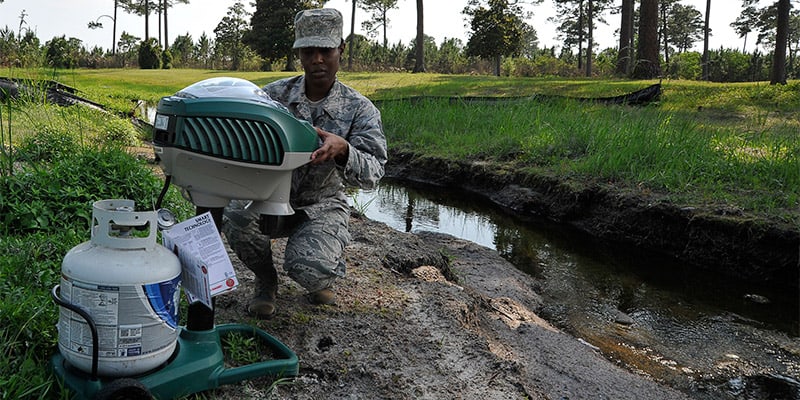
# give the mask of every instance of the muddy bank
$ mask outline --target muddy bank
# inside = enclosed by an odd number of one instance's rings
[[[220,398],[332,399],[686,399],[686,395],[641,373],[634,373],[606,359],[596,347],[556,329],[534,313],[542,304],[533,278],[521,272],[490,249],[445,235],[400,233],[383,224],[354,216],[351,220],[352,243],[347,250],[348,276],[337,283],[338,305],[320,307],[309,304],[300,288],[282,274],[276,318],[269,321],[252,321],[243,312],[253,286],[253,276],[233,258],[242,283],[240,290],[217,298],[217,323],[246,321],[263,328],[292,348],[300,358],[300,375],[292,381],[284,381],[270,393],[272,381],[264,378],[224,387],[213,394]],[[276,261],[280,265],[284,241],[274,241]]]
[[[797,290],[799,283],[800,231],[798,227],[749,215],[745,211],[722,205],[703,205],[677,206],[669,203],[656,193],[640,194],[616,187],[612,183],[596,182],[573,182],[557,177],[525,175],[512,165],[471,162],[450,162],[393,151],[387,169],[387,177],[463,190],[485,198],[516,215],[545,218],[571,226],[600,240],[637,247],[662,254],[698,268],[706,269],[725,278],[777,287],[788,290]]]

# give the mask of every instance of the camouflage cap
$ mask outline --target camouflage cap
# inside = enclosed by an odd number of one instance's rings
[[[339,47],[343,39],[342,32],[342,15],[338,10],[330,8],[303,10],[296,14],[294,23],[295,25],[295,41],[293,47],[295,49],[307,47],[334,48]]]

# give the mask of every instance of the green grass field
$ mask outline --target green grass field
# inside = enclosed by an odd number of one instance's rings
[[[680,203],[720,203],[791,222],[800,198],[798,131],[800,127],[800,82],[794,81],[785,86],[771,86],[764,82],[723,84],[688,81],[664,81],[661,102],[643,107],[606,106],[572,101],[522,101],[500,106],[488,104],[457,104],[434,100],[412,104],[408,102],[380,102],[389,145],[436,157],[515,161],[522,167],[580,179],[605,179],[631,188],[640,187],[662,192]],[[398,73],[340,73],[340,79],[374,100],[391,100],[420,96],[442,97],[465,96],[525,97],[537,94],[570,97],[606,97],[632,92],[658,81],[534,78]],[[141,100],[153,106],[161,98],[198,81],[219,76],[243,77],[259,85],[300,72],[240,72],[201,70],[157,70],[113,69],[56,71],[8,70],[6,76],[57,80],[78,90],[81,95],[121,113],[140,112],[135,105]],[[36,123],[15,127],[19,137],[42,129]],[[69,124],[77,118],[65,117]],[[29,121],[43,120],[37,116]]]
[[[574,97],[590,97],[619,95],[642,88],[658,81],[609,80],[549,78],[528,78],[458,75],[393,73],[351,73],[340,71],[338,78],[375,101],[413,96],[527,96],[535,94],[560,95]],[[155,101],[195,82],[212,77],[229,76],[247,79],[259,85],[281,78],[300,74],[291,72],[241,72],[191,69],[169,70],[110,69],[61,71],[8,69],[1,76],[17,78],[54,79],[80,90],[89,98],[110,106],[136,100]],[[672,111],[692,112],[699,109],[723,113],[794,112],[800,111],[800,82],[794,81],[786,86],[770,86],[767,82],[745,83],[712,83],[677,80],[662,81],[664,90],[662,106]]]

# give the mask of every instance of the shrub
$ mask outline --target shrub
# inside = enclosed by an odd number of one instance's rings
[[[50,124],[44,124],[38,128],[36,134],[23,136],[16,150],[17,157],[22,161],[26,161],[30,162],[35,161],[53,161],[65,155],[76,153],[80,146],[80,141],[77,135],[60,127]]]
[[[117,146],[134,146],[139,144],[139,134],[133,126],[126,120],[116,118],[106,121],[105,127],[105,135],[101,138],[102,144]]]
[[[155,39],[152,38],[147,41],[142,41],[139,47],[138,58],[138,62],[141,69],[161,69],[161,59],[160,55],[161,51]]]
[[[171,52],[167,49],[165,49],[161,54],[161,60],[162,68],[165,69],[171,69],[173,64],[173,57]]]
[[[696,52],[686,52],[676,54],[670,59],[670,63],[668,67],[668,74],[670,78],[677,79],[698,80],[702,78],[702,57],[700,53]]]
[[[79,53],[81,48],[79,39],[73,38],[67,39],[64,34],[60,37],[55,37],[46,43],[46,59],[50,66],[57,68],[72,68],[77,66]]]
[[[710,52],[709,57],[709,80],[716,82],[742,82],[751,80],[750,67],[751,56],[743,53],[737,50],[724,49]]]
[[[5,193],[0,206],[3,234],[19,234],[31,232],[53,232],[69,226],[76,227],[75,218],[82,219],[84,223],[76,225],[82,230],[88,229],[92,201],[108,198],[127,198],[145,206],[153,203],[160,190],[161,182],[149,169],[121,148],[108,147],[104,148],[86,148],[66,154],[49,164],[25,163],[15,175],[1,177],[0,192]]]

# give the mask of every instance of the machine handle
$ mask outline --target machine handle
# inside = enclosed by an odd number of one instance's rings
[[[226,324],[215,327],[221,336],[231,332],[239,331],[244,334],[257,336],[257,338],[266,342],[276,355],[276,359],[268,360],[237,367],[227,368],[221,371],[218,377],[218,383],[221,385],[228,384],[260,376],[265,376],[264,371],[268,370],[275,373],[275,375],[294,376],[298,374],[298,359],[296,354],[284,344],[264,331],[260,329],[250,326],[238,324]]]

